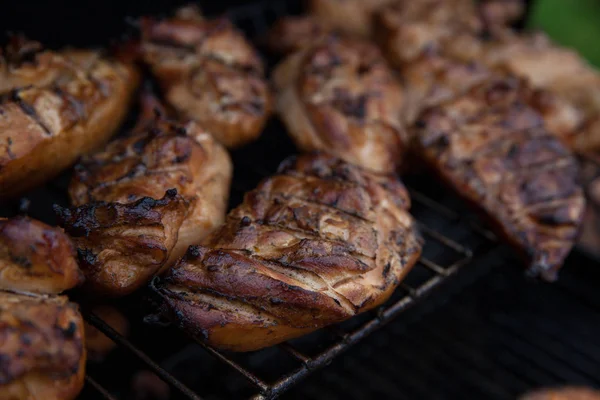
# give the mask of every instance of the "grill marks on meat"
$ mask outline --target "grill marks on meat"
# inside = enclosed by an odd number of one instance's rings
[[[403,101],[402,90],[377,48],[366,42],[331,38],[291,55],[277,67],[274,78],[277,89],[277,109],[292,138],[300,149],[305,151],[324,150],[352,163],[377,172],[389,173],[394,171],[398,165],[404,148],[405,133],[401,124]]]
[[[84,381],[86,356],[83,341],[83,321],[77,306],[63,296],[46,297],[26,295],[0,291],[0,397],[4,399],[32,400],[67,400],[75,398],[83,386]]]
[[[254,140],[260,135],[271,109],[271,97],[265,80],[262,62],[257,53],[243,35],[227,19],[203,20],[198,13],[190,9],[186,9],[173,18],[161,21],[145,17],[141,22],[141,49],[142,57],[158,80],[168,101],[183,118],[197,121],[220,142],[229,147],[237,147]]]
[[[567,148],[545,128],[542,117],[531,106],[535,94],[523,80],[497,78],[474,87],[468,93],[425,111],[416,124],[416,135],[420,154],[441,177],[461,195],[478,207],[489,217],[502,235],[524,254],[529,264],[528,270],[533,275],[539,275],[547,280],[554,280],[560,267],[573,246],[583,214],[585,202],[582,190],[578,183],[576,161]]]
[[[74,209],[60,211],[61,223],[72,237],[79,251],[80,262],[87,279],[88,286],[100,293],[112,295],[123,295],[131,292],[147,282],[152,276],[168,266],[183,254],[189,245],[198,243],[224,220],[232,171],[231,161],[225,149],[194,123],[183,124],[154,115],[154,109],[162,110],[155,98],[145,95],[142,117],[132,135],[113,141],[104,151],[85,158],[77,166],[69,190]]]
[[[0,219],[0,289],[22,291],[33,293],[50,294],[56,294],[74,287],[82,283],[84,278],[77,265],[75,249],[68,236],[58,228],[54,228],[35,220],[25,217],[16,217],[9,219]]]
[[[137,83],[136,74],[131,67],[102,57],[97,52],[69,50],[58,53],[40,50],[38,45],[20,39],[4,52],[4,58],[0,64],[0,177],[1,197],[11,197],[51,178],[74,162],[79,156],[95,149],[106,142],[118,127],[125,116],[131,95]]]
[[[202,246],[193,246],[166,276],[153,282],[153,287],[163,299],[162,311],[174,319],[184,328],[204,338],[213,346],[238,351],[249,351],[269,346],[348,318],[383,303],[416,261],[421,251],[421,241],[408,210],[410,203],[406,190],[394,177],[376,175],[328,155],[302,155],[283,162],[278,173],[247,194],[243,204],[229,213],[224,226],[210,236]]]

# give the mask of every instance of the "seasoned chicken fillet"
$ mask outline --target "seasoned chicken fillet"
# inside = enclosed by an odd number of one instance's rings
[[[376,47],[366,42],[334,38],[330,38],[291,55],[278,66],[273,77],[277,90],[277,110],[289,133],[299,149],[305,151],[324,150],[346,161],[376,172],[389,173],[395,171],[399,164],[405,145],[406,136],[402,124],[403,100],[402,90],[392,72]]]
[[[561,123],[559,134],[570,147],[579,152],[596,151],[600,149],[600,73],[590,65],[575,51],[561,47],[551,42],[547,36],[541,33],[527,35],[513,35],[490,43],[485,47],[482,58],[490,66],[504,68],[517,75],[527,78],[534,87],[546,90],[554,95],[555,120]]]
[[[162,87],[165,97],[182,118],[196,121],[219,141],[228,147],[238,147],[256,139],[260,134],[271,111],[271,96],[264,75],[264,68],[259,55],[243,35],[227,19],[205,20],[197,13],[188,8],[171,19],[162,20],[143,18],[141,22],[141,54]]]
[[[496,78],[474,87],[468,93],[424,111],[415,124],[418,153],[445,182],[482,211],[495,225],[498,232],[520,251],[527,260],[529,273],[553,281],[572,247],[578,232],[585,206],[585,199],[578,181],[578,170],[576,161],[569,150],[546,128],[542,117],[532,105],[536,93],[523,81],[515,78]]]
[[[103,151],[83,159],[76,169],[69,191],[74,208],[70,210],[58,210],[61,224],[73,239],[78,250],[80,266],[85,274],[87,286],[94,291],[113,296],[128,294],[145,284],[153,275],[162,271],[183,254],[189,245],[198,243],[223,221],[227,205],[232,169],[231,160],[226,150],[194,122],[183,124],[152,113],[153,100],[146,98],[145,111],[133,135],[115,140]]]
[[[244,202],[229,214],[223,227],[207,238],[203,246],[190,247],[186,255],[162,278],[156,278],[151,285],[162,298],[161,312],[195,335],[202,337],[212,346],[235,351],[248,351],[267,347],[349,318],[383,303],[415,263],[421,251],[421,241],[409,211],[410,201],[405,188],[394,176],[374,174],[327,155],[313,154],[290,158],[283,162],[277,174],[265,180],[245,196]]]
[[[9,219],[0,219],[0,289],[45,294],[57,294],[81,284],[84,277],[77,264],[75,249],[69,237],[59,228],[51,227],[41,222],[25,217],[17,217]]]
[[[97,51],[71,50],[56,52],[42,50],[39,44],[15,38],[0,55],[0,198],[13,197],[50,179],[75,162],[78,157],[96,149],[105,143],[120,125],[126,115],[131,96],[137,84],[137,74],[131,66],[102,57]]]
[[[0,291],[0,355],[0,398],[8,400],[74,400],[84,384],[86,354],[83,342],[83,321],[76,304],[68,302],[65,296],[42,297]]]

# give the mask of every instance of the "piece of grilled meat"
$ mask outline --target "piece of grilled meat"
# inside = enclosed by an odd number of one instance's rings
[[[367,38],[371,36],[374,28],[372,23],[373,13],[384,6],[399,1],[397,0],[309,0],[309,12],[320,20],[327,26],[335,30],[347,34]]]
[[[277,110],[289,133],[299,149],[305,151],[324,150],[349,162],[376,172],[389,173],[395,171],[399,165],[405,145],[406,135],[402,123],[403,101],[402,89],[378,49],[369,43],[358,40],[330,37],[314,45],[292,54],[278,66],[274,74],[274,79],[277,90]]]
[[[224,148],[194,122],[184,124],[166,119],[160,111],[155,116],[152,109],[162,109],[153,98],[146,95],[140,122],[132,135],[115,140],[103,151],[83,159],[76,169],[69,191],[74,208],[70,210],[58,209],[61,224],[73,239],[78,249],[80,265],[86,276],[86,285],[94,291],[107,295],[116,296],[131,293],[182,255],[189,245],[198,243],[223,221],[227,205],[232,169],[230,157]]]
[[[325,154],[308,154],[290,158],[282,163],[277,174],[265,180],[254,190],[246,194],[244,202],[229,214],[224,226],[207,239],[204,246],[190,247],[187,254],[162,278],[156,278],[151,285],[163,300],[161,312],[194,334],[202,337],[212,346],[237,351],[248,351],[263,348],[349,318],[383,303],[415,263],[421,251],[421,241],[409,211],[410,201],[405,188],[393,175],[377,175]]]
[[[67,400],[74,399],[82,388],[84,382],[86,354],[83,342],[83,321],[76,304],[69,302],[65,296],[32,296],[0,291],[0,380],[0,398],[11,400]]]
[[[84,278],[77,264],[75,250],[70,239],[61,229],[49,226],[41,222],[25,217],[16,217],[9,219],[0,218],[0,289],[45,294],[57,294],[81,284]]]
[[[75,162],[78,157],[96,149],[105,143],[120,125],[126,115],[131,96],[137,84],[137,74],[131,66],[101,56],[98,52],[83,50],[68,50],[57,52],[43,50],[39,44],[15,37],[0,55],[0,198],[13,197],[50,179]]]
[[[243,35],[227,19],[205,20],[194,9],[186,8],[171,19],[159,20],[149,17],[141,19],[141,54],[160,84],[167,100],[183,118],[197,121],[219,141],[228,147],[238,147],[255,139],[259,136],[270,113],[272,100],[264,75],[264,68],[259,55]]]
[[[495,225],[498,231],[527,258],[529,273],[551,281],[556,279],[557,273],[571,249],[578,232],[585,206],[585,199],[578,181],[578,170],[576,161],[569,150],[546,128],[542,117],[531,104],[535,102],[535,93],[524,80],[513,78],[495,78],[478,85],[465,94],[424,111],[415,125],[418,153],[446,183],[481,210]]]
[[[311,15],[302,15],[300,16],[288,16],[278,19],[268,33],[266,40],[267,47],[274,53],[281,55],[287,55],[314,45],[323,40],[334,33],[335,31],[319,19]]]
[[[600,150],[600,73],[586,62],[577,52],[554,44],[544,33],[522,35],[505,35],[499,40],[491,41],[484,46],[481,58],[491,67],[501,67],[517,75],[525,77],[536,87],[554,94],[554,99],[546,103],[553,108],[555,129],[569,146],[578,152],[595,151]]]

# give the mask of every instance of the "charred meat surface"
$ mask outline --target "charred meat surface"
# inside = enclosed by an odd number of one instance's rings
[[[184,328],[216,347],[237,351],[249,351],[266,347],[352,317],[384,302],[415,263],[421,252],[421,240],[409,211],[410,201],[406,190],[395,176],[374,174],[328,155],[313,154],[289,158],[282,163],[277,174],[265,180],[254,190],[246,194],[244,202],[229,214],[224,225],[206,240],[204,246],[192,246],[181,260],[164,277],[155,279],[151,286],[163,298],[160,312],[173,319]]]
[[[205,20],[196,12],[188,8],[169,19],[143,18],[141,22],[141,54],[162,87],[165,97],[182,118],[197,121],[219,141],[228,147],[238,147],[256,139],[260,134],[272,108],[272,100],[264,75],[263,64],[256,51],[241,33],[227,19]]]
[[[274,77],[277,93],[277,110],[298,148],[304,151],[327,151],[344,160],[376,172],[389,173],[395,171],[399,164],[405,145],[406,136],[402,123],[403,93],[395,77],[377,48],[364,41],[330,37],[326,40],[292,54],[277,67]]]
[[[0,398],[12,400],[67,400],[74,399],[82,388],[84,381],[86,356],[83,341],[83,321],[76,304],[70,303],[66,297],[60,296],[47,297],[26,295],[0,291]]]
[[[571,249],[578,233],[585,206],[583,191],[578,182],[578,170],[576,161],[569,150],[546,128],[542,117],[531,105],[534,101],[535,93],[525,81],[515,78],[496,78],[474,87],[466,94],[426,110],[419,118],[415,126],[419,154],[446,183],[481,210],[494,224],[499,232],[525,256],[530,273],[550,281],[556,279],[557,273]]]
[[[199,243],[205,236],[222,223],[226,212],[232,169],[231,160],[226,150],[194,122],[184,124],[164,118],[162,108],[155,98],[144,95],[143,100],[143,112],[137,127],[131,135],[114,141],[103,151],[85,158],[76,167],[69,191],[74,208],[59,212],[61,224],[73,239],[78,250],[80,265],[86,276],[87,285],[95,291],[109,295],[123,295],[134,291],[182,255],[189,245]],[[159,110],[155,116],[154,109]]]
[[[84,277],[77,264],[75,249],[69,237],[59,228],[52,227],[27,217],[16,217],[9,219],[0,219],[0,289],[45,294],[57,294],[83,283]]]
[[[95,150],[109,140],[126,116],[131,96],[137,84],[137,74],[131,66],[101,56],[98,52],[82,50],[67,50],[59,52],[44,51],[39,44],[16,37],[0,55],[0,198],[13,197],[50,179],[75,162],[78,157]]]

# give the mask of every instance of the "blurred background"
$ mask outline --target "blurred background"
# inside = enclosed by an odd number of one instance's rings
[[[544,30],[555,40],[563,45],[576,48],[593,64],[600,67],[600,0],[535,0],[533,4],[528,24],[530,28],[538,28]]]

